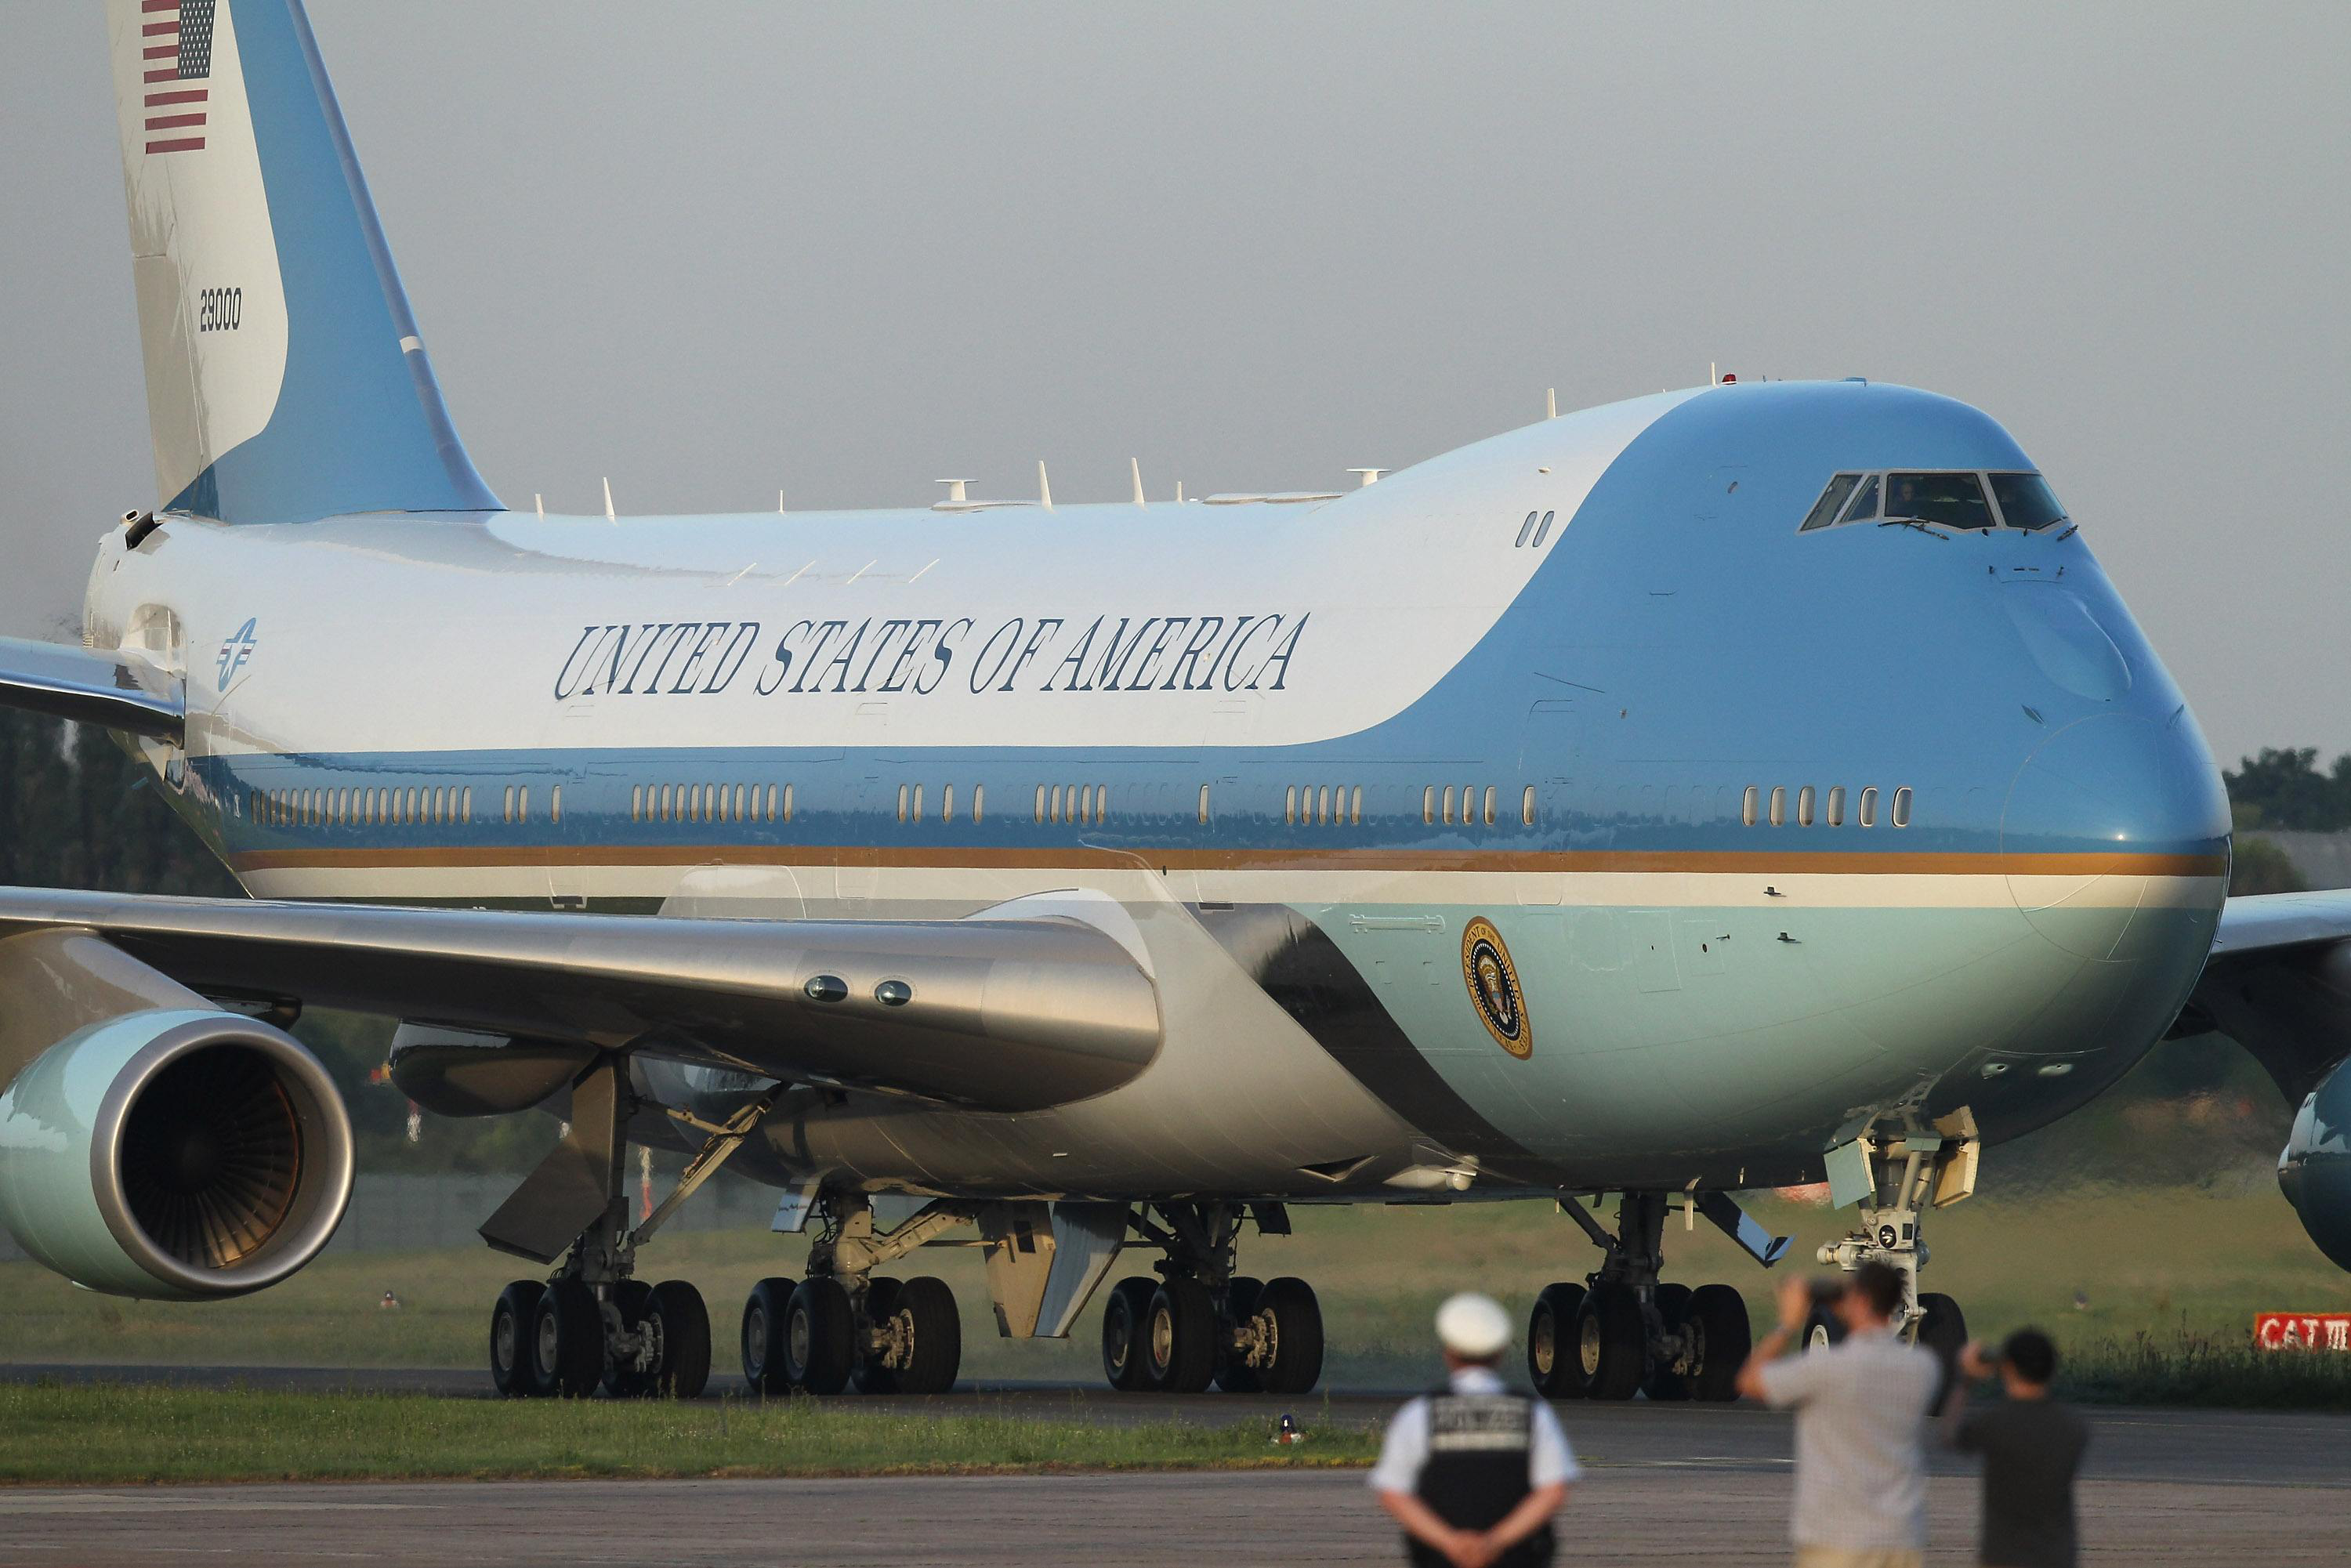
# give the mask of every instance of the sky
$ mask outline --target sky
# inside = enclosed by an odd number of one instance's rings
[[[1540,416],[1547,387],[1567,409],[1735,373],[1900,381],[1968,400],[2003,421],[2049,476],[2183,687],[2224,762],[2265,744],[2351,749],[2351,507],[2338,472],[2351,417],[2349,6],[2336,5],[1674,5],[1307,4],[799,5],[733,0],[310,0],[312,20],[455,420],[484,475],[510,505],[599,511],[607,475],[622,511],[922,504],[940,476],[975,476],[975,493],[1026,494],[1043,457],[1058,500],[1124,497],[1133,456],[1152,492],[1328,487],[1352,465],[1397,467]],[[153,495],[102,17],[95,0],[5,0],[10,46],[0,57],[0,284],[11,319],[0,361],[0,634],[70,637],[97,534]]]

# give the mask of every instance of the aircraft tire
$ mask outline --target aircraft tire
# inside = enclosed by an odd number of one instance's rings
[[[851,1302],[844,1288],[830,1276],[804,1279],[790,1296],[782,1360],[791,1386],[822,1397],[837,1395],[846,1387],[856,1358]]]
[[[604,1361],[604,1326],[600,1304],[592,1291],[578,1279],[565,1278],[549,1284],[537,1307],[531,1341],[531,1361],[534,1382],[542,1394],[573,1399],[590,1396],[601,1382]]]
[[[1800,1350],[1807,1353],[1842,1343],[1846,1335],[1846,1329],[1842,1320],[1828,1307],[1815,1306],[1808,1315],[1803,1333],[1799,1342]]]
[[[606,1393],[614,1397],[645,1397],[654,1394],[659,1381],[659,1366],[648,1369],[624,1364],[608,1355],[601,1380]],[[652,1318],[653,1286],[633,1278],[622,1280],[613,1289],[613,1302],[623,1328],[633,1330]]]
[[[897,1293],[896,1311],[910,1319],[912,1350],[906,1364],[893,1373],[898,1390],[908,1395],[937,1395],[951,1391],[959,1373],[961,1343],[959,1310],[953,1291],[943,1280],[924,1275],[905,1281]]]
[[[1577,1357],[1587,1398],[1617,1402],[1629,1399],[1641,1386],[1647,1371],[1647,1339],[1645,1316],[1637,1295],[1631,1286],[1608,1281],[1589,1290],[1578,1315]]]
[[[1296,1277],[1280,1277],[1269,1282],[1259,1296],[1258,1312],[1271,1315],[1276,1350],[1271,1364],[1257,1373],[1264,1393],[1287,1396],[1308,1394],[1319,1381],[1324,1358],[1325,1341],[1319,1301],[1307,1282]]]
[[[747,1389],[757,1396],[780,1396],[790,1392],[791,1384],[786,1369],[785,1343],[789,1302],[799,1281],[786,1278],[772,1277],[759,1281],[747,1297],[741,1325],[741,1363]]]
[[[1145,1325],[1157,1281],[1135,1275],[1117,1281],[1106,1297],[1102,1324],[1102,1352],[1104,1375],[1112,1388],[1123,1392],[1137,1392],[1147,1388],[1144,1346]]]
[[[707,1385],[710,1365],[711,1342],[708,1312],[699,1290],[687,1281],[669,1280],[653,1286],[648,1300],[649,1312],[662,1328],[663,1353],[651,1394],[679,1399],[698,1399]]]
[[[1221,1323],[1217,1337],[1217,1385],[1225,1392],[1245,1394],[1263,1391],[1259,1368],[1251,1367],[1227,1342]],[[1228,1322],[1234,1325],[1245,1325],[1259,1312],[1265,1281],[1251,1277],[1237,1276],[1230,1281],[1227,1292]]]
[[[1917,1298],[1924,1315],[1917,1323],[1917,1344],[1936,1354],[1941,1370],[1931,1410],[1940,1410],[1958,1375],[1958,1359],[1968,1343],[1968,1329],[1964,1314],[1953,1297],[1938,1292],[1924,1292]]]
[[[1164,1281],[1155,1292],[1145,1322],[1144,1355],[1150,1387],[1164,1394],[1196,1394],[1206,1391],[1215,1372],[1215,1330],[1218,1320],[1216,1305],[1207,1288],[1196,1280],[1180,1278]]]
[[[546,1287],[541,1281],[524,1280],[511,1282],[500,1292],[494,1308],[490,1337],[490,1364],[494,1385],[501,1396],[528,1398],[540,1393],[532,1375],[530,1344],[539,1302]]]
[[[1736,1377],[1752,1349],[1750,1321],[1745,1301],[1737,1290],[1722,1283],[1701,1286],[1691,1293],[1686,1322],[1697,1333],[1698,1354],[1683,1378],[1687,1398],[1706,1402],[1726,1402],[1737,1399]]]
[[[1529,1375],[1538,1392],[1547,1399],[1581,1398],[1585,1391],[1575,1353],[1577,1325],[1586,1289],[1579,1283],[1562,1281],[1550,1284],[1541,1292],[1530,1316],[1527,1348]]]
[[[1641,1389],[1651,1401],[1674,1402],[1689,1399],[1690,1396],[1683,1375],[1676,1370],[1672,1362],[1653,1354]],[[1688,1321],[1693,1292],[1689,1287],[1677,1283],[1660,1283],[1656,1287],[1655,1302],[1664,1328],[1669,1334],[1681,1332]]]
[[[901,1392],[898,1372],[872,1352],[860,1334],[852,1381],[859,1392],[870,1395],[888,1395]],[[889,1277],[871,1277],[868,1281],[863,1306],[867,1324],[875,1329],[883,1328],[899,1311],[903,1281]]]

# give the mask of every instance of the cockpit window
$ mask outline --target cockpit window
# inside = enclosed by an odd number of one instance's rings
[[[1877,515],[1880,483],[1877,476],[1870,475],[1842,517],[1845,523],[1874,519]]]
[[[1834,521],[1843,505],[1863,476],[1856,473],[1843,473],[1834,476],[1798,531],[1807,531],[1830,526]]]
[[[1887,475],[1884,514],[1887,521],[1917,521],[1963,529],[1989,528],[1994,522],[1980,477],[1974,473],[1926,472],[1894,472]]]
[[[2039,531],[2066,521],[2068,517],[2044,478],[2038,473],[1996,473],[1988,476],[2004,521],[2008,528]]]

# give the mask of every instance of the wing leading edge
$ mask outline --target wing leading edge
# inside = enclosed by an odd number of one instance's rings
[[[192,989],[211,997],[266,1002],[287,998],[512,1040],[522,1053],[565,1043],[601,1050],[629,1048],[777,1079],[894,1092],[999,1112],[1030,1111],[1096,1095],[1133,1080],[1156,1054],[1162,1032],[1156,988],[1121,945],[1091,926],[1062,919],[915,922],[819,922],[611,916],[294,904],[0,889],[0,937],[59,926],[88,930]]]
[[[182,745],[185,720],[184,680],[156,668],[129,651],[97,652],[68,645],[0,637],[0,706],[30,710]]]

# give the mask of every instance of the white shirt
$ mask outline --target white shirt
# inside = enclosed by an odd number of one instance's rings
[[[1429,1399],[1422,1395],[1407,1402],[1387,1427],[1380,1457],[1368,1479],[1373,1490],[1416,1494],[1429,1452]],[[1581,1475],[1559,1421],[1547,1402],[1533,1400],[1529,1460],[1530,1491],[1576,1479]],[[1468,1366],[1450,1374],[1449,1387],[1457,1395],[1489,1395],[1508,1392],[1502,1379],[1489,1366]]]
[[[1924,1427],[1940,1375],[1934,1354],[1902,1342],[1888,1327],[1853,1333],[1841,1343],[1776,1361],[1761,1369],[1765,1398],[1771,1407],[1795,1409],[1796,1475],[1790,1534],[1796,1544],[1853,1550],[1925,1548],[1927,1489],[1923,1448]]]

